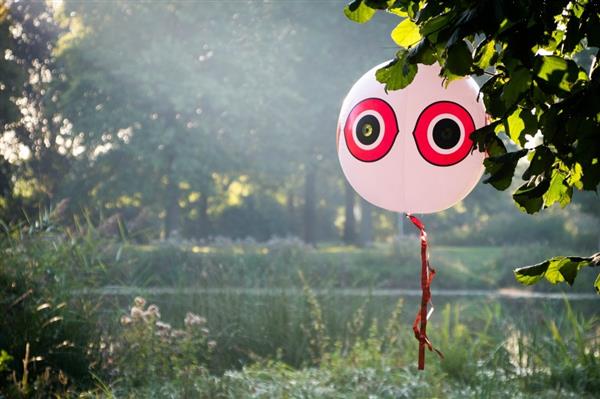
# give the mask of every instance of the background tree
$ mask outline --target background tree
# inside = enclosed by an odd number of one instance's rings
[[[19,95],[25,79],[25,75],[12,54],[16,45],[13,35],[10,28],[11,24],[9,18],[9,8],[4,4],[0,6],[0,46],[5,50],[5,56],[0,59],[0,125],[5,129],[10,129],[11,125],[20,119],[20,114],[19,109],[14,100]],[[3,197],[8,199],[11,195],[12,189],[11,178],[12,172],[12,168],[5,154],[0,161],[0,192]],[[5,139],[6,132],[2,139]]]
[[[15,192],[15,182],[20,179],[21,184],[17,191],[32,191],[37,199],[47,204],[47,200],[55,195],[60,175],[70,168],[70,148],[73,140],[69,135],[68,122],[62,118],[60,114],[52,114],[46,111],[43,104],[44,88],[54,77],[54,60],[52,54],[53,47],[61,32],[46,4],[42,2],[15,3],[10,1],[0,5],[0,44],[4,50],[4,56],[0,64],[2,84],[0,86],[0,128],[2,128],[2,151],[4,156],[0,165],[0,189],[6,201],[7,209],[18,207],[27,212],[29,204],[25,203],[19,192]],[[15,219],[16,215],[6,212],[7,219]]]
[[[398,16],[391,13],[374,14],[375,24],[356,25],[347,19],[334,1],[313,9],[300,2],[240,2],[194,7],[187,2],[66,2],[7,2],[2,53],[17,55],[3,58],[1,67],[15,70],[21,79],[4,73],[2,99],[14,111],[12,120],[3,112],[2,154],[7,178],[1,202],[4,221],[17,221],[25,213],[70,199],[67,215],[85,210],[93,221],[108,225],[102,231],[120,234],[117,221],[121,220],[131,236],[142,241],[164,238],[208,239],[217,236],[263,240],[276,236],[297,236],[314,245],[345,241],[362,245],[395,239],[398,221],[393,213],[365,206],[351,190],[347,190],[338,164],[334,138],[340,104],[350,85],[375,63],[388,58],[391,47],[380,38],[398,24]],[[445,212],[425,216],[426,224],[436,229],[434,243],[456,245],[497,245],[521,242],[530,238],[553,245],[567,242],[586,252],[596,248],[598,232],[579,204],[560,212],[550,211],[532,222],[511,205],[510,196],[482,184],[462,203]],[[524,173],[527,162],[521,162],[514,173]],[[408,229],[402,240],[412,240],[414,231]],[[577,56],[591,65],[589,55]]]
[[[302,235],[310,243],[332,235],[333,202],[321,198],[336,191],[323,189],[340,178],[335,155],[335,142],[327,132],[335,131],[335,114],[348,79],[343,76],[332,78],[332,66],[339,57],[342,36],[324,46],[318,55],[314,51],[326,27],[343,20],[331,4],[330,12],[316,18],[302,7],[296,5],[293,19],[282,7],[271,4],[241,8],[230,4],[208,10],[178,3],[134,4],[129,2],[95,3],[66,2],[62,11],[63,23],[75,28],[63,38],[57,52],[62,72],[67,78],[53,84],[47,98],[58,98],[53,107],[61,110],[81,133],[81,147],[86,149],[76,170],[87,175],[86,183],[67,186],[64,193],[83,190],[76,196],[81,204],[95,202],[105,208],[115,209],[127,204],[150,207],[163,218],[165,236],[182,224],[186,231],[205,236],[206,232],[193,227],[200,219],[208,226],[209,213],[225,218],[223,227],[213,226],[211,233],[231,234],[229,219],[261,210],[252,209],[264,200],[248,206],[232,202],[232,207],[222,207],[223,203],[231,199],[230,190],[241,190],[242,197],[271,197],[288,208],[288,224],[297,226],[296,231],[274,226],[270,233]],[[316,61],[324,67],[307,70],[305,65]],[[348,67],[345,74],[357,74],[356,69]],[[148,21],[152,21],[154,30],[147,30]],[[330,85],[322,85],[323,79],[331,79]],[[245,230],[239,227],[237,234],[243,235]],[[291,88],[289,82],[302,82]]]
[[[180,202],[188,190],[199,193],[196,197],[207,197],[211,194],[212,174],[221,171],[221,166],[236,165],[229,156],[235,140],[230,139],[233,115],[226,115],[226,102],[235,94],[233,89],[227,92],[227,86],[207,74],[208,70],[215,68],[226,71],[238,66],[228,65],[229,57],[214,57],[212,48],[226,45],[209,41],[223,36],[205,33],[215,28],[215,15],[194,13],[194,7],[184,6],[176,8],[169,3],[148,5],[123,2],[87,4],[74,2],[67,4],[69,12],[74,12],[91,33],[82,36],[76,44],[61,49],[62,68],[71,77],[55,87],[54,93],[60,100],[56,105],[73,119],[85,136],[85,142],[95,170],[104,170],[106,176],[91,180],[97,184],[87,189],[106,200],[120,193],[123,200],[154,207],[163,216],[165,237],[180,227]],[[149,30],[145,24],[153,20],[153,29]],[[209,118],[206,114],[217,114],[221,118]]]

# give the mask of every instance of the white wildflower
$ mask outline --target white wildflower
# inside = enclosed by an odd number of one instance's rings
[[[139,296],[134,299],[134,305],[142,309],[144,308],[146,304],[146,300],[142,297]]]
[[[157,319],[161,319],[159,318],[161,317],[159,309],[157,305],[152,304],[152,305],[149,306],[146,313],[153,316]]]
[[[157,321],[155,324],[158,329],[165,330],[171,330],[172,328],[172,326],[168,323],[163,322],[161,321]]]
[[[185,331],[177,329],[173,329],[175,330],[172,330],[171,335],[172,337],[177,339],[185,337],[187,334]]]
[[[184,324],[188,327],[197,326],[202,326],[206,324],[206,320],[205,318],[190,312],[188,312],[184,320]]]
[[[144,311],[140,308],[136,306],[132,306],[130,314],[132,319],[134,320],[138,320],[143,318],[144,316]]]

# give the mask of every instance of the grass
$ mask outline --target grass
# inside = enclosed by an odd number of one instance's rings
[[[298,287],[297,272],[301,271],[311,286],[317,288],[419,288],[419,268],[420,262],[418,241],[409,241],[400,245],[381,245],[366,249],[342,246],[322,246],[316,249],[283,240],[265,245],[259,244],[204,247],[168,244],[139,246],[127,244],[115,247],[108,251],[105,262],[108,266],[102,285],[112,284],[147,287],[152,286],[193,287]],[[554,255],[574,252],[568,248],[558,248],[533,243],[529,245],[497,247],[463,247],[433,246],[430,252],[432,265],[439,271],[433,289],[495,289],[501,287],[524,288],[515,281],[512,270],[517,267],[538,262]],[[547,291],[562,291],[564,287],[538,283],[533,289]],[[576,281],[575,288],[568,291],[593,292],[592,286]],[[588,276],[584,269],[581,281]],[[119,262],[113,261],[119,253]]]
[[[214,339],[219,343],[212,368],[220,371],[245,365],[257,359],[278,357],[286,363],[298,368],[310,362],[309,342],[301,326],[310,324],[310,309],[304,296],[282,290],[264,296],[232,292],[228,293],[205,293],[174,295],[151,295],[146,298],[164,310],[165,320],[171,323],[182,318],[187,311],[192,311],[206,317]],[[333,341],[343,339],[348,333],[348,325],[354,319],[357,309],[361,309],[365,326],[354,333],[365,336],[370,323],[377,319],[380,328],[386,323],[398,299],[392,296],[370,297],[367,293],[363,296],[341,296],[333,294],[317,295],[328,334]],[[494,299],[445,298],[434,298],[436,309],[431,318],[430,333],[432,339],[437,341],[442,308],[449,306],[459,308],[466,320],[476,320],[481,312],[498,302]],[[545,304],[542,300],[520,299],[504,301],[501,306],[506,317],[532,317],[547,318],[551,315],[564,313],[564,305],[555,300]],[[407,297],[400,321],[403,333],[412,338],[411,324],[418,307],[418,297]],[[579,313],[593,314],[596,300],[576,302],[576,308]],[[124,308],[131,297],[112,298],[114,308]],[[416,344],[410,341],[409,350],[416,350]],[[525,315],[522,310],[531,308]]]
[[[395,397],[595,397],[600,390],[599,320],[597,314],[597,299],[579,302],[434,296],[436,308],[428,328],[431,341],[445,353],[443,361],[428,353],[426,373],[416,371],[417,343],[410,328],[418,305],[418,297],[372,296],[369,289],[401,287],[418,288],[418,242],[363,249],[330,245],[315,249],[284,240],[263,245],[230,243],[208,247],[168,244],[143,246],[99,239],[91,233],[77,237],[51,232],[2,242],[4,255],[0,261],[0,276],[3,314],[13,317],[0,319],[0,346],[12,359],[0,361],[0,396],[13,397],[172,397],[239,398],[250,397],[330,398]],[[432,247],[431,259],[438,272],[433,288],[489,289],[513,285],[512,267],[564,251],[539,244],[507,247]],[[148,294],[145,300],[159,307],[160,313],[136,330],[119,321],[131,314],[136,288],[169,287],[182,291],[178,294]],[[132,291],[125,295],[82,295],[80,289],[128,284]],[[183,334],[188,311],[206,318],[200,335]],[[50,360],[64,340],[72,345],[59,360],[23,367],[23,358],[36,359],[39,354]],[[362,288],[358,294],[340,295],[338,288]],[[269,287],[264,296],[238,289]],[[189,288],[223,288],[219,291],[184,291]],[[30,357],[23,354],[27,343],[32,344]],[[196,341],[208,349],[195,353]],[[17,308],[12,304],[30,290]],[[46,379],[44,366],[52,368]]]
[[[416,371],[417,342],[412,336],[409,321],[401,303],[375,314],[364,305],[347,305],[355,311],[342,316],[338,314],[340,302],[331,309],[309,291],[303,298],[303,316],[297,315],[294,323],[280,316],[294,314],[275,312],[277,300],[239,307],[236,311],[223,303],[223,310],[232,312],[232,320],[238,319],[240,331],[264,337],[255,341],[239,334],[230,348],[226,348],[227,338],[235,340],[236,334],[215,335],[218,345],[213,357],[222,361],[222,353],[242,349],[251,355],[243,367],[230,367],[218,373],[196,376],[192,388],[171,381],[151,382],[134,390],[117,384],[113,387],[119,396],[134,397],[184,397],[183,390],[195,397],[218,398],[280,398],[360,398],[370,396],[375,398],[458,397],[512,397],[523,398],[552,397],[593,398],[600,389],[600,356],[597,352],[599,323],[596,315],[584,317],[567,302],[558,302],[551,308],[539,306],[526,315],[513,312],[501,303],[457,303],[445,305],[430,324],[430,339],[445,353],[443,360],[428,352],[425,372]],[[289,348],[305,354],[304,360],[295,366],[287,360]],[[261,348],[273,348],[273,353],[259,353]],[[247,311],[254,306],[265,313]],[[320,326],[306,329],[310,322]]]

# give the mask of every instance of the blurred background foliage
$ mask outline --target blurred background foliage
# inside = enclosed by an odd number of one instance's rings
[[[396,215],[375,209],[358,198],[345,182],[337,163],[334,135],[339,104],[350,85],[375,62],[387,59],[394,42],[383,39],[398,20],[396,15],[375,14],[378,23],[354,25],[341,14],[338,2],[321,3],[318,11],[303,3],[226,2],[218,7],[184,2],[8,2],[2,6],[0,31],[5,57],[0,62],[2,81],[2,162],[0,173],[2,218],[9,224],[38,208],[60,205],[67,224],[72,215],[87,211],[93,220],[122,225],[126,231],[144,241],[172,236],[199,239],[221,236],[265,240],[275,236],[296,236],[308,243],[344,241],[349,244],[367,244],[395,237],[402,228]],[[495,244],[534,241],[557,243],[571,242],[585,248],[597,245],[600,205],[596,194],[578,195],[569,210],[551,211],[536,220],[524,216],[512,203],[509,196],[480,185],[467,199],[448,211],[424,217],[435,241],[456,244]]]

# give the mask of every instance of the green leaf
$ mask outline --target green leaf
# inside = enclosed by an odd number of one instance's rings
[[[537,175],[543,174],[548,172],[552,166],[555,160],[555,156],[548,147],[544,146],[537,146],[532,154],[529,166],[526,170],[522,176],[524,180],[528,180]]]
[[[580,163],[576,162],[571,168],[567,180],[567,184],[570,186],[577,187],[580,191],[583,187],[583,185],[581,181],[581,180],[583,176],[583,169]]]
[[[392,3],[393,5],[393,0],[363,0],[366,5],[374,9],[383,10],[387,9]]]
[[[471,133],[470,138],[474,143],[476,148],[481,152],[486,151],[490,157],[496,157],[507,153],[505,146],[495,132],[495,128],[500,124],[500,121],[495,121],[490,124],[476,130]]]
[[[421,33],[424,37],[429,35],[436,34],[450,23],[455,14],[451,12],[439,15],[438,15],[430,19],[423,24],[422,23]]]
[[[513,198],[520,210],[524,211],[530,214],[532,214],[540,210],[544,203],[543,196],[550,186],[549,181],[543,176],[539,176],[535,179],[532,179],[518,188],[513,194]]]
[[[9,371],[10,369],[10,363],[12,362],[13,358],[10,354],[3,349],[1,350],[0,351],[0,372]]]
[[[600,273],[599,273],[595,280],[594,285],[595,288],[598,294],[600,295]]]
[[[572,187],[566,184],[567,174],[565,171],[558,169],[553,170],[548,190],[543,197],[545,206],[548,207],[558,202],[563,208],[570,203],[572,194]]]
[[[507,133],[513,142],[523,147],[526,142],[526,135],[534,133],[537,129],[537,121],[534,115],[531,114],[530,110],[519,108],[516,109],[506,120],[504,125]]]
[[[508,135],[513,142],[518,145],[523,146],[525,141],[524,137],[521,137],[521,132],[525,129],[525,124],[520,115],[521,110],[518,109],[509,116],[504,123],[505,130]]]
[[[546,261],[533,265],[521,267],[514,270],[515,277],[517,281],[525,285],[532,285],[538,282],[544,275],[549,267],[550,261],[546,259]]]
[[[490,156],[483,161],[486,168],[486,172],[490,174],[490,177],[483,181],[486,184],[490,184],[498,190],[505,190],[510,186],[515,169],[519,159],[526,155],[528,151],[524,149],[516,152],[511,152],[498,156]]]
[[[419,27],[412,21],[408,18],[406,18],[396,26],[391,33],[391,38],[398,46],[402,47],[407,48],[417,43],[421,40],[421,36],[419,32]]]
[[[507,108],[511,108],[515,104],[522,94],[528,91],[530,87],[532,82],[531,77],[529,70],[523,67],[520,67],[510,74],[510,80],[506,84],[503,89],[502,96]]]
[[[482,42],[475,51],[474,62],[477,66],[484,70],[490,66],[492,59],[496,53],[495,52],[495,47],[496,43],[493,39],[489,39]]]
[[[569,91],[575,82],[579,79],[585,79],[584,75],[579,74],[580,70],[574,61],[565,59],[558,56],[551,55],[547,56],[537,56],[534,65],[534,72],[538,78],[548,83],[549,86],[557,90]]]
[[[565,281],[564,277],[560,272],[560,268],[569,260],[564,257],[556,257],[549,260],[549,264],[544,276],[549,283],[556,284]]]
[[[553,75],[557,75],[562,76],[563,73],[567,71],[568,66],[566,60],[558,56],[551,55],[549,56],[539,56],[536,61],[537,61],[537,65],[536,72],[538,76],[544,80],[549,81],[552,79]]]
[[[500,98],[504,86],[505,80],[499,73],[486,81],[479,91],[484,94],[483,99],[487,112],[492,116],[496,118],[504,118],[506,111],[505,103]]]
[[[388,12],[404,18],[408,16],[408,12],[399,7],[396,7],[388,9]]]
[[[554,30],[551,35],[551,37],[547,44],[543,46],[544,50],[548,51],[549,52],[554,52],[562,42],[566,33],[562,30]]]
[[[489,156],[493,156],[494,157],[502,155],[507,153],[506,147],[505,146],[501,139],[496,135],[494,135],[490,141],[486,144],[486,150]]]
[[[553,284],[556,284],[565,281],[570,285],[573,285],[575,279],[580,269],[586,266],[590,263],[586,258],[576,257],[565,257],[559,256],[549,260],[549,265],[544,277]]]
[[[344,8],[344,13],[346,17],[353,21],[361,24],[369,21],[373,16],[376,12],[376,10],[368,6],[361,0],[354,0]]]
[[[396,58],[387,65],[376,72],[376,79],[381,83],[385,83],[385,90],[395,90],[402,89],[409,85],[413,80],[417,72],[417,66],[408,62],[407,58],[408,52],[404,49],[402,49],[396,53]]]
[[[544,140],[548,142],[552,142],[560,127],[559,118],[557,114],[557,109],[551,108],[543,112],[539,118],[539,129],[543,132]]]
[[[567,283],[571,286],[573,285],[576,277],[579,271],[582,267],[587,266],[587,262],[579,262],[571,260],[570,258],[566,258],[561,264],[559,268],[559,272]]]
[[[472,61],[472,55],[465,41],[459,41],[447,49],[447,55],[446,62],[444,66],[445,71],[444,76],[450,80],[470,74],[470,72]]]
[[[429,42],[426,38],[422,38],[417,44],[413,46],[408,49],[408,53],[407,60],[414,64],[422,63],[420,64],[430,65],[434,64],[437,60],[436,55],[431,47]]]

